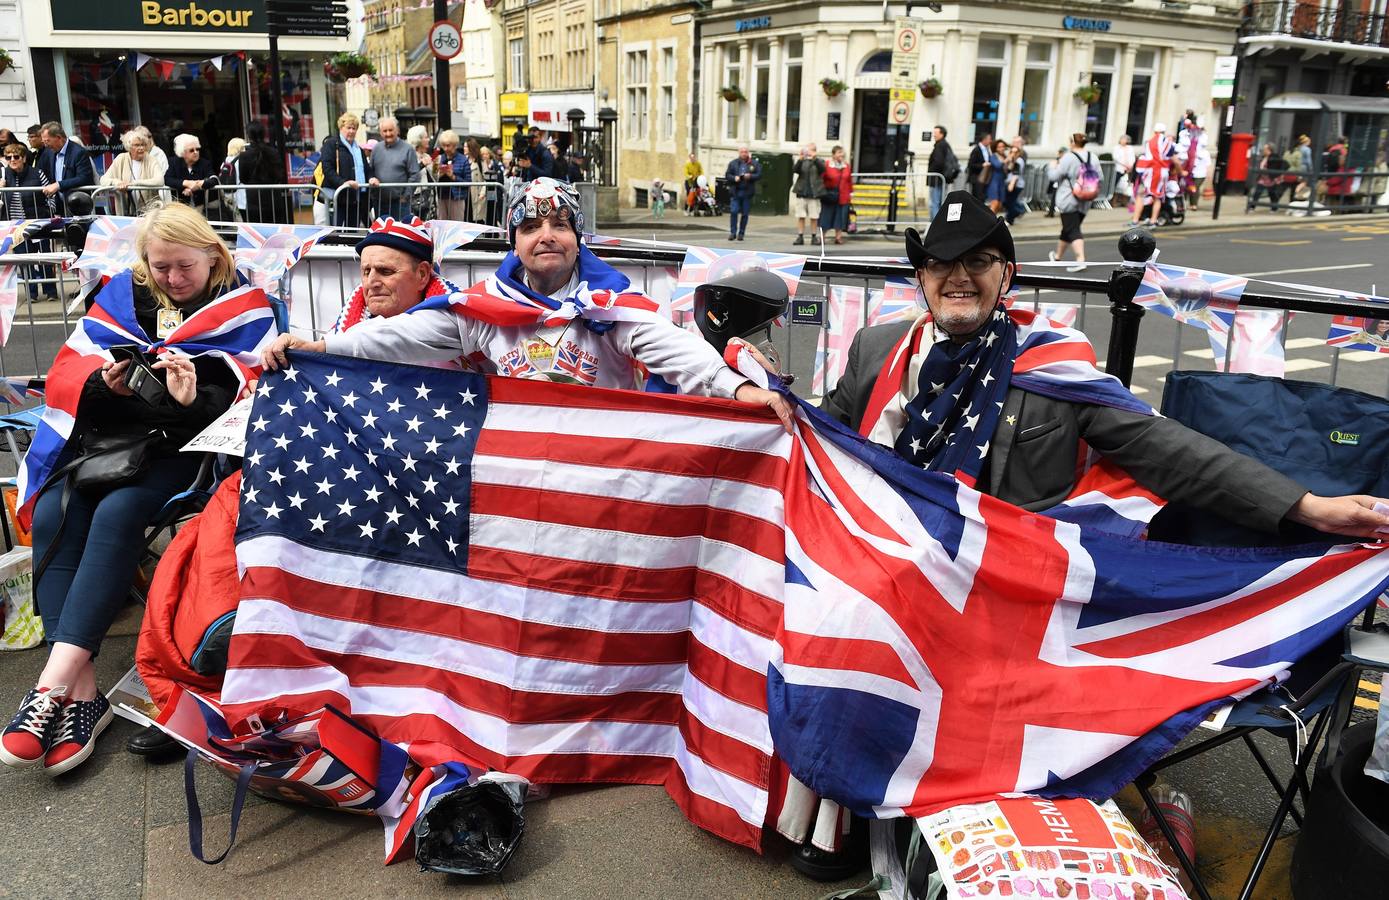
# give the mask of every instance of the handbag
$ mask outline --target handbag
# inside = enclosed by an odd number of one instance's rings
[[[109,434],[93,431],[85,432],[81,442],[81,455],[73,462],[70,477],[75,488],[116,487],[130,483],[140,476],[148,466],[151,447],[164,436],[161,430],[152,430],[143,433]]]

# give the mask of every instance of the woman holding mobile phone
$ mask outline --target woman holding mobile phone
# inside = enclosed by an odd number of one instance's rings
[[[42,672],[0,737],[0,760],[12,767],[40,767],[53,776],[75,768],[91,755],[97,737],[112,719],[111,707],[97,686],[94,659],[110,625],[124,604],[142,551],[145,528],[167,501],[192,483],[201,462],[197,454],[181,454],[179,449],[229,407],[243,385],[236,365],[216,344],[215,328],[199,330],[207,316],[176,334],[185,322],[237,285],[232,259],[224,243],[195,208],[177,203],[153,205],[141,221],[137,241],[139,259],[131,271],[113,277],[92,300],[95,305],[60,352],[48,379],[50,411],[71,408],[71,395],[77,393],[75,416],[67,420],[71,437],[63,444],[59,420],[44,416],[53,433],[39,429],[25,465],[21,521],[32,512],[35,599],[51,651]],[[120,479],[89,484],[63,474],[68,462],[90,456],[98,438],[110,444],[150,441],[144,464]],[[123,348],[103,339],[113,325],[150,346],[166,350],[140,374],[145,381],[138,396],[127,384],[132,353],[141,353],[142,346]],[[273,334],[273,320],[259,291],[247,291],[244,318],[252,329],[261,321],[268,334]],[[200,340],[196,357],[177,350],[185,334],[190,344]]]

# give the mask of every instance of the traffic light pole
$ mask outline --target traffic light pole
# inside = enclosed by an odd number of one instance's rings
[[[268,35],[269,51],[269,70],[271,85],[271,99],[272,109],[270,117],[274,143],[281,165],[285,166],[285,173],[289,172],[290,168],[287,156],[286,139],[283,120],[283,101],[278,36],[273,31]]]

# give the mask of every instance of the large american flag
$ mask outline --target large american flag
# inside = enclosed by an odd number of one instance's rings
[[[452,760],[547,782],[661,783],[694,823],[753,848],[775,806],[774,774],[782,763],[814,791],[864,814],[918,814],[1015,790],[1108,796],[1184,735],[1212,704],[1251,692],[1340,628],[1389,584],[1389,557],[1380,546],[1217,551],[1122,539],[1012,507],[905,461],[802,405],[795,435],[785,434],[769,412],[721,400],[623,392],[300,354],[288,370],[261,379],[249,434],[236,553],[245,577],[222,703],[238,732],[253,713],[269,723],[334,705],[429,768]]]

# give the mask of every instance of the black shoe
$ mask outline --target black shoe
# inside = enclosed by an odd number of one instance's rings
[[[160,729],[154,726],[149,726],[136,732],[127,740],[126,748],[129,753],[147,757],[155,757],[173,754],[182,751],[182,746],[176,740]]]
[[[793,245],[804,245],[805,242],[803,234],[798,234],[793,242],[792,241]]]
[[[811,245],[821,245],[821,240],[819,234],[811,234]]]
[[[728,241],[733,241],[737,239],[737,236],[731,233],[728,237]]]
[[[736,239],[739,241],[743,241],[744,239],[744,235],[740,233],[741,234],[738,234]]]
[[[796,849],[790,858],[790,864],[799,872],[815,881],[828,882],[844,880],[864,870],[869,865],[869,854],[866,841],[850,841],[844,849],[833,853],[820,849],[808,841]]]

